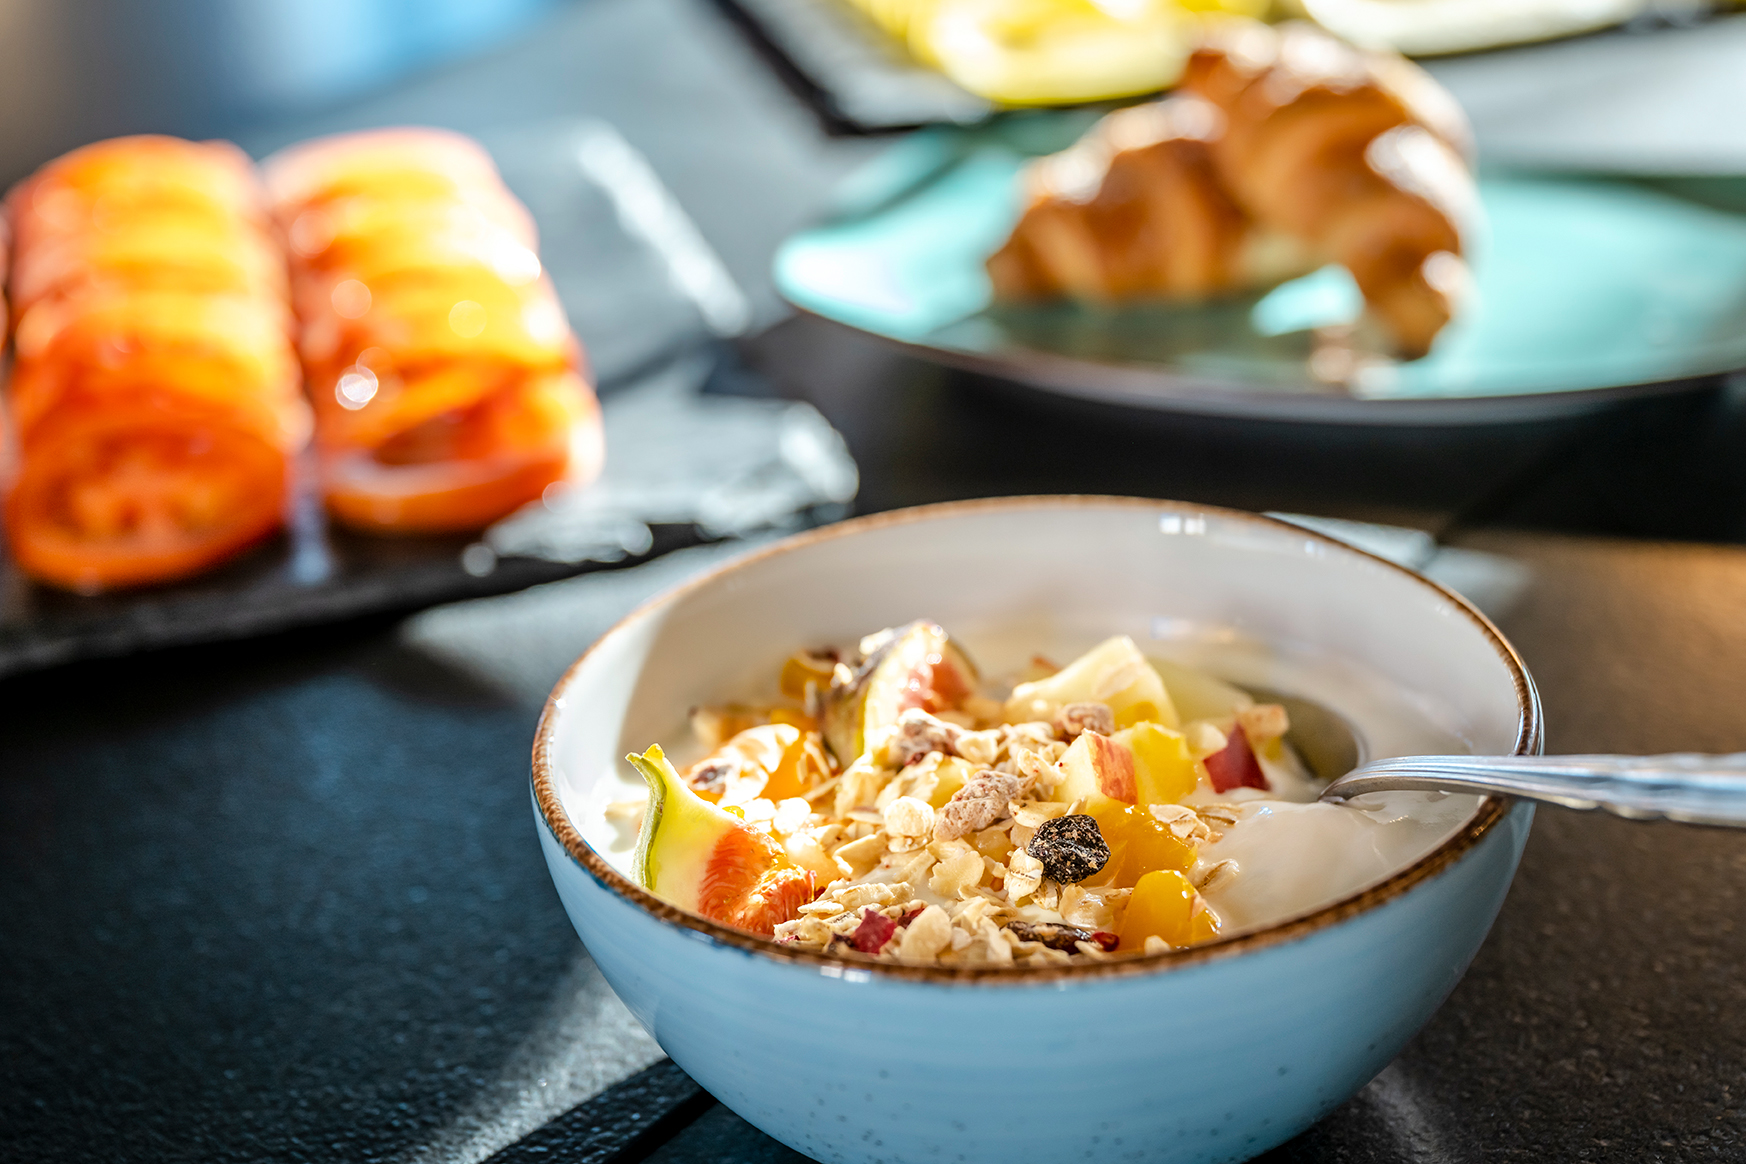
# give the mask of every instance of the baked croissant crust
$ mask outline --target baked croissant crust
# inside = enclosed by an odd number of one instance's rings
[[[1024,174],[1026,210],[1009,240],[987,263],[998,298],[1032,299],[1062,296],[1095,302],[1151,297],[1195,300],[1240,290],[1260,277],[1247,260],[1254,250],[1255,224],[1223,191],[1210,147],[1224,124],[1221,111],[1198,98],[1177,98],[1123,109],[1106,117],[1069,150],[1037,160]]]
[[[1265,286],[1330,261],[1349,268],[1371,311],[1405,357],[1421,356],[1453,314],[1467,279],[1463,235],[1478,203],[1466,164],[1467,130],[1459,108],[1429,76],[1399,57],[1358,51],[1312,27],[1231,20],[1213,23],[1191,60],[1179,95],[1109,115],[1068,151],[1035,161],[1026,173],[1026,206],[1014,233],[987,266],[998,299],[1062,296],[1097,302],[1154,295],[1187,300]]]

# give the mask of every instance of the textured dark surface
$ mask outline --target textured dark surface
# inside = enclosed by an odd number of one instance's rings
[[[721,1110],[705,1092],[669,1060],[664,1060],[572,1109],[489,1158],[491,1164],[516,1164],[560,1160],[567,1164],[594,1164],[615,1159],[644,1158],[706,1111]]]
[[[394,646],[381,624],[355,624],[256,644],[184,650],[14,680],[3,688],[8,727],[0,773],[0,869],[0,1125],[8,1159],[369,1159],[417,1144],[457,1117],[546,1009],[577,948],[533,843],[528,817],[524,755],[532,724],[525,711]]]
[[[313,1160],[796,1160],[793,1154],[693,1091],[610,995],[558,908],[528,820],[527,752],[540,699],[563,666],[626,608],[725,552],[707,548],[399,620],[377,617],[241,643],[185,648],[0,680],[0,1160],[12,1161]],[[862,508],[1045,489],[1123,492],[1407,522],[1527,566],[1533,581],[1503,622],[1540,681],[1554,750],[1746,749],[1746,549],[1591,536],[1741,541],[1743,432],[1729,391],[1644,403],[1560,426],[1383,433],[1140,418],[932,370],[829,327],[797,320],[743,346],[745,365],[817,405],[848,437],[863,470]],[[1746,836],[1543,810],[1498,926],[1449,1002],[1403,1056],[1349,1103],[1271,1157],[1296,1162],[1746,1161]],[[604,115],[650,157],[768,320],[774,312],[763,270],[775,240],[808,215],[857,147],[826,143],[707,4],[678,0],[594,0],[518,45],[311,121],[262,129],[257,150],[321,129],[419,119],[470,129]],[[769,392],[768,382],[725,364],[713,389]],[[1047,1119],[1047,1092],[1015,1088],[1015,1113]]]

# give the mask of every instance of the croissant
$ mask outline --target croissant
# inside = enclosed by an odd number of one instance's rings
[[[1290,243],[1262,230],[1233,202],[1220,183],[1211,148],[1223,125],[1223,114],[1212,104],[1190,96],[1125,108],[1107,116],[1070,149],[1034,162],[1025,172],[1025,209],[1009,240],[987,261],[990,278],[998,298],[1016,300],[1062,296],[1096,302],[1148,297],[1196,300],[1227,293],[1299,272],[1303,268]]]
[[[539,497],[554,482],[587,480],[598,472],[603,457],[598,406],[582,371],[582,352],[537,257],[536,233],[527,212],[504,187],[488,154],[466,137],[437,130],[397,129],[337,136],[295,146],[268,160],[265,170],[275,210],[289,240],[295,309],[302,324],[301,354],[316,415],[324,494],[329,511],[346,524],[381,532],[459,531],[478,528]]]
[[[12,242],[9,288],[15,323],[15,363],[7,400],[17,448],[6,495],[7,532],[14,560],[31,577],[83,592],[161,581],[197,572],[232,556],[281,526],[292,456],[307,440],[310,424],[291,341],[286,282],[250,160],[232,145],[148,136],[97,142],[53,161],[9,192],[5,204]]]
[[[1025,208],[1010,239],[987,263],[997,299],[1064,296],[1097,302],[1147,296],[1192,299],[1263,287],[1331,261],[1352,272],[1370,310],[1408,358],[1422,355],[1452,315],[1467,278],[1462,234],[1478,202],[1463,155],[1468,135],[1458,107],[1428,76],[1398,57],[1361,53],[1307,25],[1270,26],[1235,19],[1213,23],[1190,60],[1179,95],[1110,114],[1067,151],[1035,161],[1026,172]]]
[[[1468,279],[1462,233],[1476,216],[1477,197],[1464,155],[1470,151],[1470,133],[1458,105],[1427,74],[1397,55],[1361,52],[1309,24],[1289,24],[1276,29],[1249,20],[1214,22],[1190,61],[1181,88],[1220,107],[1226,126],[1211,148],[1222,182],[1239,206],[1261,223],[1282,230],[1351,272],[1373,314],[1391,331],[1403,356],[1421,356],[1453,314]]]

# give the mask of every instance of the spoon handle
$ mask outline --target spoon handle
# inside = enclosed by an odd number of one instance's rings
[[[1631,819],[1660,819],[1746,828],[1746,753],[1719,755],[1682,753],[1650,756],[1596,755],[1529,756],[1416,756],[1372,761],[1330,783],[1322,798],[1346,798],[1384,790],[1458,791],[1518,796],[1579,809],[1601,808]]]

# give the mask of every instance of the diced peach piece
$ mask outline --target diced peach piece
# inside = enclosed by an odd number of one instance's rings
[[[789,798],[804,796],[811,786],[811,777],[818,762],[808,756],[808,741],[817,739],[792,724],[770,723],[742,730],[687,771],[687,776],[717,761],[730,760],[736,770],[718,793],[698,789],[703,798],[728,806],[742,805],[760,797],[776,802]]]
[[[1135,887],[1144,875],[1159,870],[1187,871],[1197,860],[1197,851],[1194,845],[1175,836],[1165,824],[1157,819],[1144,806],[1127,809],[1122,821],[1104,833],[1112,853],[1109,867],[1112,873],[1108,884],[1122,888]]]
[[[1155,936],[1178,948],[1209,940],[1219,934],[1220,921],[1181,871],[1166,869],[1148,873],[1139,879],[1129,900],[1120,928],[1119,951],[1142,951],[1149,937]]]
[[[1177,803],[1197,788],[1201,773],[1182,734],[1148,721],[1118,732],[1111,739],[1117,744],[1126,746],[1133,755],[1136,801],[1140,805]]]

